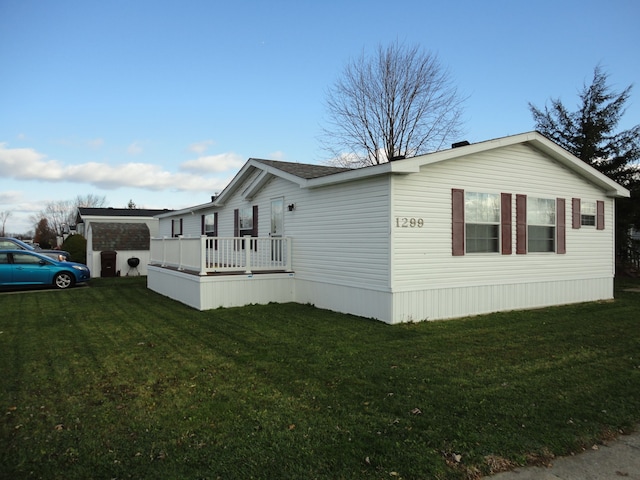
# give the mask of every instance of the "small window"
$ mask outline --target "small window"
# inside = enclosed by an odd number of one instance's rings
[[[217,236],[216,227],[215,217],[215,213],[205,215],[204,220],[204,235],[211,237]]]
[[[555,252],[556,212],[556,205],[554,199],[546,199],[529,197],[527,201],[527,228],[528,252]]]
[[[253,231],[253,208],[250,206],[239,209],[238,227],[239,233],[241,237],[248,235],[252,235]]]
[[[580,207],[580,220],[582,226],[596,226],[596,202],[582,201]]]
[[[496,194],[469,192],[465,192],[465,244],[467,253],[498,253],[500,246],[500,195]]]
[[[172,237],[177,237],[182,235],[183,233],[183,219],[172,219],[171,222],[171,230]]]

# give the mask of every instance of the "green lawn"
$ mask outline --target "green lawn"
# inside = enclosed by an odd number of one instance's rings
[[[640,294],[617,289],[615,301],[490,315],[467,319],[393,326],[296,304],[258,306],[198,312],[147,290],[144,278],[95,279],[90,286],[64,291],[43,290],[0,294],[0,405],[3,415],[0,431],[0,478],[86,479],[141,478],[184,479],[232,479],[475,478],[507,466],[548,461],[552,456],[576,452],[612,435],[632,429],[640,423]]]

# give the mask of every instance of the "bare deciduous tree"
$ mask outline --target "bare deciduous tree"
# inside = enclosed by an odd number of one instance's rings
[[[39,223],[41,219],[46,219],[49,228],[61,235],[65,225],[69,226],[75,224],[77,212],[79,207],[93,207],[97,208],[104,207],[107,202],[106,197],[93,194],[88,194],[83,196],[78,195],[74,200],[51,201],[46,204],[45,209],[36,215],[32,216],[32,220],[35,224]]]
[[[0,234],[0,236],[4,236],[6,235],[5,231],[6,223],[8,219],[12,214],[12,212],[7,210],[8,211],[0,211],[0,220],[2,228]]]
[[[368,57],[364,53],[346,66],[342,76],[329,91],[327,95],[328,126],[324,128],[323,143],[334,159],[332,163],[347,166],[363,166],[383,163],[401,156],[412,156],[440,149],[446,143],[459,139],[463,100],[453,85],[448,71],[441,66],[436,55],[424,51],[417,46],[409,47],[396,43],[386,47],[379,46],[375,55]]]

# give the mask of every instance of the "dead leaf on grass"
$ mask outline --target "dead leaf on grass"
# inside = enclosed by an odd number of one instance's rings
[[[483,458],[485,458],[485,462],[490,469],[489,473],[492,474],[508,471],[514,469],[518,465],[503,457],[496,455],[488,455]]]

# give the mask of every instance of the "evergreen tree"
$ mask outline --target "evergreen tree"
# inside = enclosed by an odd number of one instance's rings
[[[529,102],[529,107],[534,119],[536,130],[557,143],[574,155],[625,187],[631,191],[631,199],[618,199],[616,208],[617,242],[618,256],[624,258],[626,254],[629,240],[629,227],[640,228],[640,124],[628,130],[615,132],[625,111],[625,106],[630,97],[632,84],[619,93],[613,91],[607,82],[609,77],[598,65],[594,70],[592,85],[584,85],[579,95],[580,103],[576,111],[569,111],[559,99],[550,99],[550,106],[540,110]]]

